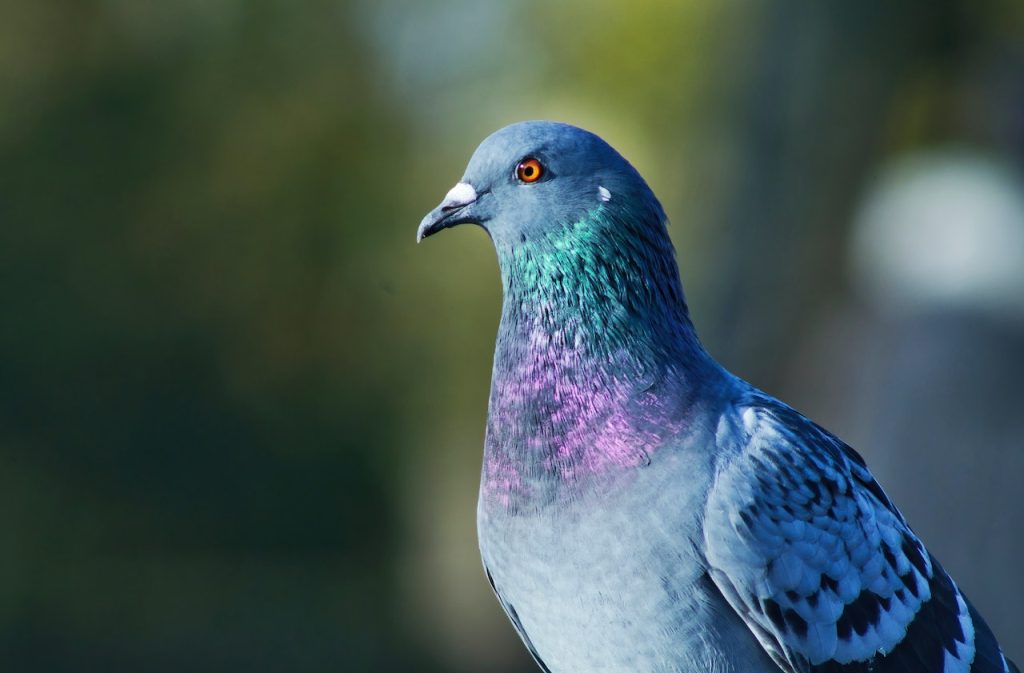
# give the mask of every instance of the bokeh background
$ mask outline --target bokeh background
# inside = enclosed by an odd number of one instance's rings
[[[839,433],[863,453],[910,521],[988,618],[1013,657],[1024,660],[1024,497],[1024,181],[1024,5],[1017,0],[860,0],[856,2],[471,2],[467,0],[178,0],[2,1],[0,10],[0,669],[12,671],[327,671],[508,672],[533,670],[485,583],[475,548],[475,501],[500,286],[487,236],[471,227],[414,246],[415,225],[457,179],[480,138],[509,121],[554,117],[596,130],[634,162],[666,205],[695,322],[709,350],[728,367]]]

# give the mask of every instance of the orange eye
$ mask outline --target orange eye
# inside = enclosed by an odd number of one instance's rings
[[[536,158],[528,158],[520,162],[516,168],[516,175],[519,180],[525,183],[532,183],[537,181],[543,175],[544,169],[541,163]]]

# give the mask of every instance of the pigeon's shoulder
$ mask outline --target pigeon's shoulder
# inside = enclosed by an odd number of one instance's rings
[[[722,455],[705,513],[705,556],[715,584],[783,671],[791,672],[1000,673],[1011,670],[987,626],[915,534],[870,473],[862,458],[842,441],[777,400],[750,389],[736,402],[718,429]]]

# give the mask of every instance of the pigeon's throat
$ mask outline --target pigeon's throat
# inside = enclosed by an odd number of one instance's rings
[[[495,374],[512,374],[524,363],[546,363],[566,377],[586,375],[590,380],[617,380],[636,371],[655,369],[684,360],[695,347],[699,349],[688,315],[673,252],[662,225],[658,225],[661,235],[639,240],[637,233],[597,224],[601,222],[593,217],[554,230],[540,237],[497,247],[503,283],[503,306],[496,353]]]
[[[691,365],[704,357],[688,318],[671,249],[642,257],[620,247],[607,247],[585,238],[568,246],[551,240],[499,252],[504,284],[504,303],[495,356],[484,472],[484,488],[500,500],[548,490],[592,475],[644,465],[666,436],[679,431],[680,407],[684,406]]]

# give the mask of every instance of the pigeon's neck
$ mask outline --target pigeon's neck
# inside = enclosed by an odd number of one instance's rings
[[[593,226],[586,220],[547,234],[539,241],[496,242],[504,289],[503,309],[496,347],[482,485],[485,497],[508,506],[530,499],[548,499],[594,476],[641,467],[668,437],[683,431],[695,385],[713,365],[699,343],[689,319],[668,234],[637,243],[632,232]]]

